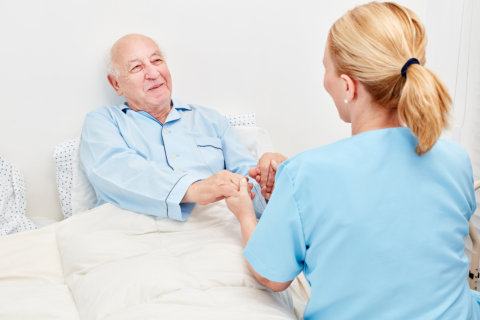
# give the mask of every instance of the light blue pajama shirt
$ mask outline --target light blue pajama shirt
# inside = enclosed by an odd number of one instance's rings
[[[96,193],[99,205],[108,202],[128,210],[183,221],[188,218],[195,204],[191,203],[180,203],[190,185],[197,181],[205,179],[217,172],[224,169],[247,176],[249,168],[256,166],[256,161],[224,116],[213,110],[204,107],[182,103],[172,98],[173,107],[163,125],[147,112],[141,111],[135,112],[126,105],[99,108],[86,115],[81,137],[80,149],[80,159],[82,167]],[[254,186],[255,197],[254,204],[258,217],[266,206],[265,201],[260,192],[260,188],[255,181]]]
[[[414,151],[417,140],[408,128],[392,128],[362,133],[326,146],[302,153],[282,163],[277,172],[274,192],[261,218],[244,251],[244,255],[257,272],[268,279],[280,282],[292,280],[302,270],[312,287],[310,300],[304,312],[305,319],[423,319],[444,319],[453,320],[480,319],[480,310],[477,300],[477,294],[469,289],[467,278],[469,262],[464,252],[464,239],[468,234],[470,218],[476,208],[472,169],[469,158],[464,149],[451,141],[439,140],[430,152],[419,157]]]

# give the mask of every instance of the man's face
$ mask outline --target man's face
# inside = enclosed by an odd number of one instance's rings
[[[129,35],[119,40],[112,49],[112,61],[117,71],[117,77],[109,75],[108,79],[118,95],[123,95],[133,110],[156,111],[170,106],[172,81],[170,73],[165,60],[158,47],[153,40],[147,37],[139,35]]]

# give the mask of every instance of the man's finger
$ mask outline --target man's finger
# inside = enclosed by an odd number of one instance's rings
[[[251,178],[256,179],[256,178],[258,174],[258,172],[257,167],[253,167],[249,169],[248,173]]]
[[[268,177],[266,182],[266,186],[270,188],[274,184],[276,172],[276,171],[272,169],[274,168],[270,168],[268,173]]]
[[[259,161],[260,177],[260,181],[259,183],[261,187],[265,186],[268,178],[269,164],[270,163],[266,163],[263,161]]]
[[[217,187],[218,193],[223,197],[228,197],[233,196],[238,193],[238,192],[240,189],[240,181],[237,181],[231,180],[231,182]],[[243,181],[245,180],[243,179],[242,179]]]
[[[271,162],[271,166],[276,173],[277,170],[279,165],[276,161],[272,159]]]
[[[267,195],[268,192],[267,191],[266,187],[262,187],[264,188],[261,188],[261,193],[264,198],[268,200]]]
[[[231,184],[237,188],[238,190],[239,186],[239,180],[236,179],[232,177],[230,179]]]
[[[270,166],[267,180],[266,185],[270,190],[269,191],[270,193],[275,181],[276,172],[278,168],[278,164],[276,161],[272,159],[270,163]]]
[[[229,172],[227,175],[225,175],[221,181],[233,183],[236,186],[238,186],[240,180],[244,180],[248,179],[244,176],[236,173]]]

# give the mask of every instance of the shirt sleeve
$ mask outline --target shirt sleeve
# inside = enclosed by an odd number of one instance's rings
[[[257,273],[266,278],[273,281],[282,282],[293,280],[303,269],[306,252],[306,248],[301,218],[294,195],[294,186],[283,163],[277,171],[276,182],[276,186],[267,207],[264,212],[257,226],[248,242],[243,254]]]
[[[83,126],[80,147],[80,162],[99,199],[116,205],[125,209],[156,216],[167,217],[177,220],[185,220],[193,210],[194,204],[190,203],[180,203],[188,187],[194,182],[201,179],[197,176],[172,170],[167,163],[160,163],[147,160],[135,151],[129,148],[122,136],[115,121],[110,114],[94,111],[87,115]]]
[[[253,183],[254,186],[252,190],[255,194],[253,201],[255,212],[258,219],[261,216],[266,206],[266,202],[261,193],[261,189],[257,182],[248,176],[248,172],[250,168],[255,167],[257,163],[253,156],[246,146],[243,143],[239,136],[229,124],[227,119],[225,117],[225,130],[221,139],[224,152],[225,166],[226,170],[243,175],[249,178],[249,182]]]
[[[467,153],[465,151],[466,157],[466,164],[465,166],[467,174],[467,184],[466,182],[467,190],[467,200],[470,206],[471,210],[470,218],[473,214],[474,214],[477,208],[477,204],[476,199],[474,186],[475,182],[473,174],[473,170],[472,168],[471,161]]]

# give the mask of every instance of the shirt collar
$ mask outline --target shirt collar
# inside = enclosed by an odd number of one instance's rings
[[[182,117],[180,112],[177,111],[182,110],[186,110],[190,111],[193,109],[190,106],[177,99],[172,97],[171,104],[172,102],[172,109],[168,115],[166,121],[165,119],[165,123],[172,121],[178,120]],[[127,102],[125,101],[120,107],[123,112],[123,113],[127,113],[128,109],[134,111],[129,107]],[[158,120],[154,118],[151,114],[145,111],[141,110],[140,111],[136,111],[139,113],[158,122]]]
[[[191,111],[193,109],[189,105],[184,103],[178,99],[174,97],[172,97],[172,103],[173,107],[172,109],[174,108],[178,110],[178,109],[189,110]]]

